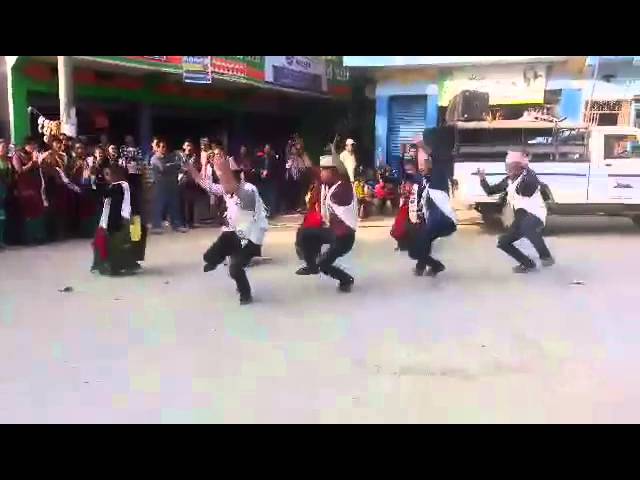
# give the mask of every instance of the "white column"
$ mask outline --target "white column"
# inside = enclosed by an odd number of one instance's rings
[[[59,101],[60,103],[60,111],[61,129],[63,133],[73,137],[77,137],[77,125],[76,110],[74,100],[73,70],[71,56],[58,56]]]

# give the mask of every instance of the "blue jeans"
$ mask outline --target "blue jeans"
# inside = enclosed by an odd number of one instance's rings
[[[181,227],[183,225],[183,221],[179,206],[180,206],[179,190],[178,190],[177,186],[167,186],[157,182],[155,190],[153,214],[153,228],[158,229],[162,227],[163,214],[166,210],[170,218],[171,224],[174,229]]]

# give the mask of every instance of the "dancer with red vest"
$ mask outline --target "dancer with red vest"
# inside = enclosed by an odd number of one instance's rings
[[[350,292],[354,283],[354,278],[349,274],[333,264],[337,259],[347,254],[353,248],[357,224],[357,203],[353,188],[345,173],[345,169],[336,152],[334,142],[331,155],[320,156],[320,180],[322,185],[320,192],[320,207],[321,223],[317,226],[309,226],[301,229],[298,243],[306,264],[295,273],[299,275],[314,275],[321,272],[339,281],[338,287],[340,292]],[[320,254],[322,245],[329,244],[329,248],[325,253]]]

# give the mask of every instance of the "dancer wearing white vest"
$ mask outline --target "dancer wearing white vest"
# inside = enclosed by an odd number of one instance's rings
[[[544,241],[542,233],[545,224],[547,211],[541,191],[541,184],[534,171],[529,168],[529,158],[526,153],[509,151],[506,157],[506,164],[507,176],[497,184],[489,186],[484,170],[477,171],[482,187],[489,196],[506,192],[506,204],[503,217],[504,221],[509,228],[507,232],[499,237],[498,247],[520,263],[512,270],[517,273],[527,273],[536,267],[536,263],[513,244],[523,237],[528,239],[537,251],[543,266],[552,266],[555,262]]]
[[[229,274],[236,283],[237,290],[240,295],[240,304],[244,305],[253,302],[251,288],[245,270],[252,258],[259,255],[260,251],[268,225],[265,208],[257,189],[253,184],[240,180],[240,171],[232,171],[229,160],[222,148],[218,147],[213,152],[214,170],[221,182],[218,184],[202,177],[198,171],[191,165],[189,171],[198,184],[206,190],[210,195],[222,196],[226,203],[227,208],[225,224],[222,229],[222,233],[209,249],[204,253],[203,258],[205,263],[204,272],[212,271],[229,257]]]
[[[341,173],[343,167],[338,156],[333,148],[333,154],[320,156],[321,181],[322,185],[321,194],[321,212],[323,224],[320,228],[306,228],[301,231],[299,241],[306,265],[297,271],[296,275],[313,275],[321,272],[339,281],[338,289],[342,292],[350,292],[355,279],[342,269],[334,265],[335,261],[349,252],[354,244],[357,225],[357,202],[353,187],[347,176]],[[329,249],[320,256],[321,249],[323,244],[329,244]]]

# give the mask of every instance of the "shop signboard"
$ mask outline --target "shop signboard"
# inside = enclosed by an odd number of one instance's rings
[[[213,75],[221,78],[225,78],[248,81],[259,82],[264,82],[264,56],[211,56],[211,71]]]
[[[526,65],[498,65],[490,67],[465,67],[453,70],[449,73],[441,76],[439,82],[438,102],[440,106],[448,106],[450,101],[455,95],[464,90],[476,90],[489,93],[489,100],[492,105],[527,104],[543,103],[546,84],[546,65],[528,64]]]
[[[211,69],[211,56],[182,56],[183,80],[186,83],[207,84],[212,82]]]
[[[284,87],[323,93],[328,91],[327,80],[327,73],[324,59],[320,57],[302,56],[267,56],[265,59],[265,81]]]

